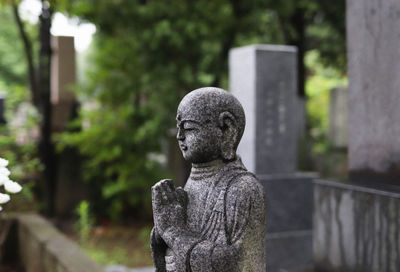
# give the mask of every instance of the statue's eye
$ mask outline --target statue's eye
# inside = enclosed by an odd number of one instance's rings
[[[194,124],[186,123],[183,125],[183,129],[186,131],[189,131],[197,129],[197,128]]]

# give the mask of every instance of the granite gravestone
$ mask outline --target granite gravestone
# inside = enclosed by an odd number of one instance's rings
[[[265,272],[265,250],[264,246],[265,228],[265,202],[262,187],[254,175],[246,170],[236,153],[236,149],[244,130],[245,120],[243,108],[235,97],[221,89],[211,87],[194,90],[185,96],[178,107],[177,118],[177,138],[184,158],[192,163],[191,173],[184,188],[175,188],[171,180],[162,180],[152,187],[152,201],[155,226],[151,235],[151,247],[156,271],[231,272],[247,271],[258,272]]]
[[[66,125],[70,120],[72,108],[76,101],[75,94],[70,89],[76,82],[76,69],[75,58],[74,37],[62,36],[52,36],[51,39],[52,52],[51,65],[51,97],[50,97],[52,105],[52,131],[56,132],[60,132],[64,130]]]
[[[312,179],[315,175],[296,172],[297,158],[297,151],[299,102],[297,96],[297,91],[296,48],[289,46],[254,45],[231,49],[229,63],[230,90],[243,105],[246,115],[247,126],[241,143],[238,148],[238,154],[243,158],[243,162],[258,176],[266,192],[268,218],[267,223],[267,270],[271,272],[311,265],[312,261]]]
[[[400,0],[347,0],[347,44],[349,87],[349,103],[348,107],[349,119],[349,183],[343,183],[319,180],[314,187],[315,197],[314,255],[317,269],[333,271],[361,271],[365,272],[380,271],[399,271],[400,263],[400,195],[399,191],[400,183],[400,94],[399,90],[400,82]]]
[[[292,110],[296,107],[297,74],[296,69],[296,47],[257,45],[233,49],[230,54],[230,89],[243,105],[246,115],[247,126],[241,143],[238,148],[238,152],[250,170],[257,174],[270,174],[293,173],[296,169],[296,142],[297,138],[296,127],[296,111]]]
[[[385,180],[389,183],[400,185],[400,85],[400,2],[396,0],[381,1],[377,0],[349,0],[347,4],[348,14],[347,20],[348,46],[349,105],[349,167],[350,175],[353,180],[370,181],[381,183]]]

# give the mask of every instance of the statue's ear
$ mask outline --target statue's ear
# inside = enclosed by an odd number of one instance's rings
[[[237,140],[238,134],[237,127],[237,123],[235,118],[231,113],[227,112],[224,112],[219,115],[219,124],[222,131],[222,139],[221,150],[222,158],[225,160],[230,161],[236,158],[236,151],[234,150],[235,144]]]

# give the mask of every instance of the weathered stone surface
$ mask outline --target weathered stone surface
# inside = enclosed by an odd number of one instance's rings
[[[295,174],[258,175],[259,179],[264,188],[266,196],[267,210],[268,219],[267,222],[267,233],[280,233],[286,231],[303,231],[312,229],[313,190],[312,180],[318,176],[312,173],[297,173]],[[270,235],[266,235],[268,240]]]
[[[21,214],[13,216],[5,220],[15,220],[17,227],[17,241],[12,241],[18,244],[18,252],[14,252],[19,255],[19,260],[26,272],[99,272],[103,271],[102,267],[88,257],[75,243],[68,239],[58,231],[48,222],[38,215],[28,214]]]
[[[329,139],[334,147],[343,149],[347,148],[348,142],[348,88],[341,87],[331,89],[330,94],[329,120]]]
[[[251,45],[230,50],[229,63],[230,90],[243,105],[246,115],[247,126],[238,149],[238,153],[249,170],[257,174],[294,173],[297,165],[296,156],[297,142],[299,134],[298,118],[300,103],[297,98],[297,82],[296,57],[297,51],[296,47],[290,46],[262,45]]]
[[[398,272],[400,265],[400,194],[387,192],[346,184],[319,180],[315,182],[314,193],[314,255],[316,267],[325,271],[338,271],[342,272],[359,271],[367,272],[378,271]]]
[[[155,226],[150,237],[153,257],[157,271],[230,272],[248,271],[265,272],[265,203],[263,188],[252,173],[248,172],[236,154],[236,149],[244,130],[245,120],[243,109],[236,98],[224,90],[210,87],[195,90],[184,97],[178,107],[177,120],[178,131],[177,138],[184,158],[192,163],[192,170],[184,189],[175,188],[171,180],[162,180],[152,187],[153,209]]]
[[[347,0],[347,25],[349,93],[349,166],[351,178],[365,181],[373,179],[377,182],[387,181],[400,185],[400,95],[399,91],[400,81],[400,0]]]
[[[287,231],[283,232],[267,233],[268,240],[267,238],[266,248],[268,253],[267,258],[267,272],[275,271],[280,272],[285,271],[298,272],[307,267],[312,267],[313,261],[312,229],[309,230],[299,231]]]

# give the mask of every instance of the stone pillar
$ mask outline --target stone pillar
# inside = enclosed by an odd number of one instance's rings
[[[346,150],[348,143],[348,89],[344,87],[339,87],[331,89],[330,94],[329,122],[329,137],[330,141],[334,147],[339,149]]]
[[[400,2],[396,0],[348,0],[347,5],[347,16],[349,96],[349,168],[352,179],[372,180],[376,182],[386,181],[400,185],[400,70]]]
[[[72,108],[75,102],[75,95],[70,90],[76,82],[75,52],[74,45],[74,37],[52,36],[51,39],[52,50],[51,69],[51,100],[53,112],[52,121],[52,130],[58,132],[63,131],[70,118]]]
[[[267,201],[267,268],[268,272],[281,271],[285,269],[294,269],[312,264],[312,181],[314,174],[297,173],[297,144],[299,133],[298,117],[300,104],[297,100],[297,91],[296,48],[289,46],[253,45],[234,49],[230,51],[229,66],[230,91],[237,97],[244,107],[246,118],[246,128],[238,152],[247,168],[258,176],[265,189]]]
[[[349,103],[348,107],[349,119],[349,174],[350,182],[346,183],[320,181],[315,184],[314,249],[315,262],[318,269],[333,271],[361,271],[365,272],[380,271],[399,271],[400,263],[400,241],[399,237],[400,217],[400,81],[400,0],[347,0],[347,39],[349,90]]]
[[[52,36],[51,39],[52,50],[51,69],[51,99],[53,115],[52,118],[52,132],[60,132],[64,131],[67,124],[70,120],[76,100],[75,95],[70,90],[76,82],[76,68],[74,42],[74,37]],[[57,154],[57,181],[55,203],[55,212],[58,218],[68,217],[73,215],[76,207],[81,200],[87,195],[87,186],[82,182],[80,172],[81,159],[78,151],[72,148],[65,148],[62,152]]]

